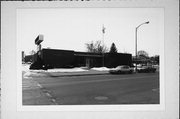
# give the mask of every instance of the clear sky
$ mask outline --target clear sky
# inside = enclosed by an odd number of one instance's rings
[[[44,40],[42,43],[42,48],[47,48],[69,50],[82,51],[82,52],[86,51],[85,43],[93,41],[102,40],[102,28],[103,24],[106,29],[104,36],[104,43],[109,49],[113,41],[116,46],[119,53],[125,53],[123,52],[131,53],[133,56],[135,53],[135,28],[142,23],[148,21],[151,23],[142,25],[138,30],[138,50],[143,50],[147,52],[150,56],[155,55],[159,55],[160,48],[159,46],[160,42],[163,38],[164,22],[163,9],[157,8],[58,8],[56,9],[17,9],[17,38],[21,46],[21,50],[28,54],[32,50],[36,50],[36,46],[34,42],[35,38],[40,34],[44,34]]]

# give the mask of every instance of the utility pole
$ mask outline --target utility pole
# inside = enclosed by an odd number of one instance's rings
[[[103,23],[102,32],[102,38],[103,42],[102,46],[103,44],[102,49],[102,56],[103,54],[102,63],[104,68],[104,51],[103,53],[104,40],[105,28]]]

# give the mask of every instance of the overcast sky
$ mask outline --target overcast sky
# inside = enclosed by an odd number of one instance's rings
[[[148,21],[151,23],[142,25],[138,30],[138,50],[143,50],[147,52],[150,56],[155,55],[159,55],[160,48],[159,45],[163,38],[164,22],[163,9],[157,8],[61,8],[59,9],[17,9],[17,37],[18,41],[21,45],[20,49],[27,54],[32,50],[36,50],[36,46],[34,43],[35,38],[40,34],[44,34],[44,40],[42,43],[42,48],[47,48],[69,50],[82,51],[82,52],[86,51],[85,43],[88,43],[92,41],[103,40],[102,33],[102,28],[103,24],[106,29],[104,39],[104,43],[109,49],[113,41],[116,46],[119,53],[129,52],[133,55],[135,54],[135,28],[142,23]]]

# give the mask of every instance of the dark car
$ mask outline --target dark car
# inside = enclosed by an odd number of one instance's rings
[[[122,66],[117,66],[116,68],[109,70],[109,73],[114,74],[129,74],[133,73],[133,68],[132,70],[129,66],[125,65],[120,65]]]
[[[156,68],[155,68],[152,66],[140,66],[142,67],[138,67],[137,70],[138,73],[152,73],[150,72],[155,73],[156,72]]]

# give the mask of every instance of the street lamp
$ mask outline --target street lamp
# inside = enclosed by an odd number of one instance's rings
[[[137,73],[137,31],[139,27],[145,24],[149,24],[149,21],[145,22],[137,26],[135,32],[135,49],[136,61],[136,66],[135,70]]]

